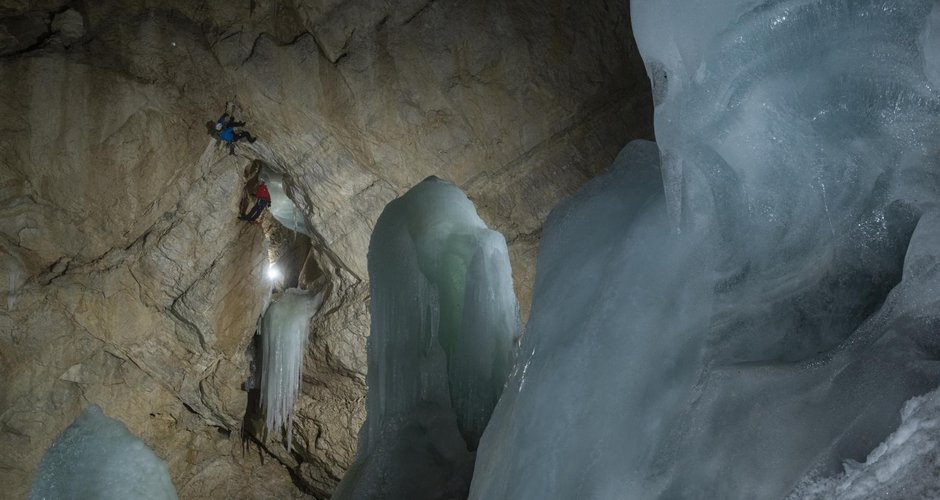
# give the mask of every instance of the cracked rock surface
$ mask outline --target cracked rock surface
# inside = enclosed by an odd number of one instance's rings
[[[366,255],[371,229],[385,204],[431,174],[451,180],[467,192],[485,221],[507,238],[520,305],[527,316],[541,225],[551,206],[606,167],[625,142],[652,134],[649,85],[633,44],[626,2],[539,0],[477,2],[410,0],[394,3],[359,0],[204,2],[142,0],[86,2],[5,1],[0,10],[0,160],[0,363],[0,481],[11,498],[25,498],[42,453],[87,404],[94,403],[125,424],[167,462],[181,498],[328,498],[355,453],[356,434],[364,418],[365,346],[369,325]],[[282,436],[261,436],[246,411],[252,403],[241,385],[248,379],[252,336],[271,286],[264,279],[271,220],[260,226],[236,221],[245,167],[256,160],[282,173],[312,232],[303,266],[328,282],[329,295],[312,325],[295,420],[293,453],[288,453]],[[239,146],[233,157],[206,133],[206,120],[216,120],[230,100],[258,142]]]

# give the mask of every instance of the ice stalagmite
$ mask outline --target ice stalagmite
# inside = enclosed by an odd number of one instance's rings
[[[127,499],[156,500],[177,500],[176,490],[170,480],[166,465],[140,440],[130,433],[122,423],[104,415],[98,406],[92,405],[87,408],[54,442],[43,457],[35,476],[29,498],[33,500],[71,499],[78,500],[123,500]]]
[[[261,369],[261,404],[265,415],[267,434],[285,429],[287,446],[290,451],[293,410],[296,398],[299,391],[305,350],[307,343],[311,317],[318,311],[323,299],[323,294],[289,288],[277,300],[268,306],[261,323],[262,352]]]
[[[507,247],[502,236],[486,227],[465,195],[452,184],[430,177],[387,206],[375,226],[369,249],[372,324],[368,347],[369,361],[367,419],[359,435],[357,457],[333,498],[342,499],[398,498],[459,498],[466,495],[477,442],[499,397],[511,365],[511,347],[520,330],[518,310],[512,286]]]
[[[940,88],[939,3],[933,0],[899,2],[795,0],[752,1],[635,0],[630,3],[634,32],[653,84],[657,143],[632,143],[624,149],[611,171],[553,210],[542,234],[531,316],[519,359],[479,447],[471,499],[747,498],[770,499],[810,492],[852,460],[860,462],[898,427],[903,403],[940,385],[940,245]],[[918,474],[898,472],[898,480],[910,480]]]

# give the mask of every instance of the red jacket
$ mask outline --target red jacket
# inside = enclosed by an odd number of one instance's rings
[[[261,200],[264,200],[270,202],[271,200],[270,194],[265,184],[260,184],[257,188],[255,193],[255,197]]]

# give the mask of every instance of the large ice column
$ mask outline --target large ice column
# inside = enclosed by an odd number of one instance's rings
[[[612,171],[554,210],[543,231],[530,321],[515,369],[480,444],[471,498],[782,498],[799,484],[839,472],[844,460],[861,460],[896,428],[902,403],[940,384],[938,275],[936,238],[940,200],[940,90],[936,84],[938,3],[932,0],[903,2],[635,0],[631,3],[635,34],[653,83],[659,156],[648,143],[627,146]]]
[[[520,333],[518,310],[512,286],[507,247],[502,236],[486,227],[467,198],[455,185],[431,177],[388,205],[375,226],[369,249],[372,324],[368,347],[369,361],[367,419],[360,433],[356,460],[333,497],[341,499],[388,498],[458,498],[466,495],[476,444],[499,397],[511,365],[512,342]]]
[[[293,409],[300,386],[304,356],[309,334],[310,320],[322,304],[323,294],[296,289],[287,289],[277,300],[270,304],[264,314],[261,324],[262,352],[261,367],[261,405],[265,415],[267,434],[285,429],[288,451],[291,446]]]
[[[657,440],[671,432],[688,403],[689,390],[701,365],[701,350],[706,339],[698,334],[710,310],[707,264],[713,258],[700,233],[675,234],[669,219],[654,142],[637,141],[624,148],[610,172],[590,182],[578,194],[556,206],[543,229],[530,319],[513,372],[480,444],[470,498],[563,499],[649,498],[643,485],[656,454]]]
[[[173,500],[177,498],[176,490],[170,480],[166,465],[140,440],[130,433],[122,423],[106,416],[97,405],[91,405],[58,437],[45,454],[36,473],[29,498],[35,500],[68,498],[78,500],[122,500],[126,499]]]

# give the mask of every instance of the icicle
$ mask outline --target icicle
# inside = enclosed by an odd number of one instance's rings
[[[15,305],[18,288],[18,282],[21,274],[21,270],[19,266],[15,264],[10,266],[9,276],[9,285],[7,297],[7,310],[11,311]]]
[[[261,406],[265,413],[266,430],[268,434],[278,429],[286,429],[288,452],[291,446],[293,408],[299,389],[310,319],[318,311],[323,299],[323,293],[313,293],[297,289],[289,289],[266,309],[261,325],[262,343],[261,382]]]
[[[677,233],[681,232],[683,191],[683,169],[681,159],[667,151],[661,149],[662,174],[666,200],[667,212],[671,223],[674,229]]]

